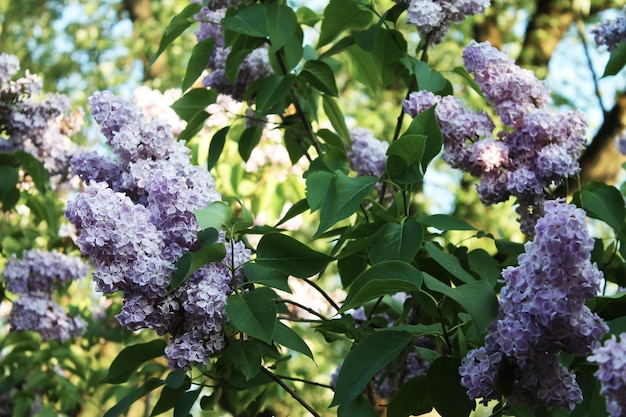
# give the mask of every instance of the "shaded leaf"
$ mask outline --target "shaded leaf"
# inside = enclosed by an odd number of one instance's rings
[[[150,65],[152,65],[156,60],[174,40],[180,36],[185,30],[195,22],[193,16],[199,12],[201,8],[201,4],[193,3],[185,7],[178,15],[174,16],[166,28],[157,51],[150,60]]]
[[[105,413],[103,417],[118,417],[121,415],[127,415],[128,411],[133,403],[139,399],[160,386],[164,385],[164,381],[155,378],[151,378],[144,384],[140,387],[134,390],[129,394],[124,397],[114,406]]]
[[[207,67],[211,55],[214,49],[215,44],[215,40],[211,38],[206,38],[196,44],[192,50],[187,66],[186,72],[181,87],[183,91],[188,90],[200,76]]]
[[[450,230],[476,230],[475,228],[464,220],[450,215],[444,214],[436,214],[432,215],[425,215],[417,217],[416,220],[426,225],[443,231]]]
[[[275,269],[263,266],[257,263],[249,263],[244,264],[243,268],[247,281],[254,283],[257,283],[284,291],[290,293],[292,292],[288,284],[288,274],[279,271]]]
[[[274,341],[279,344],[295,351],[303,354],[313,360],[313,354],[308,346],[302,338],[292,329],[280,321],[277,320],[274,335]]]
[[[263,125],[256,125],[245,128],[239,139],[239,144],[238,148],[239,154],[244,161],[247,162],[251,154],[254,149],[258,144],[261,138],[263,131]]]
[[[410,263],[418,251],[422,243],[424,232],[422,225],[414,219],[409,219],[402,225],[395,223],[386,223],[372,236],[371,245],[369,253],[369,258],[373,265],[388,260],[398,260]]]
[[[387,417],[403,417],[416,416],[428,413],[433,407],[427,393],[428,390],[427,375],[419,375],[404,383],[395,396],[389,403],[387,409]]]
[[[172,104],[171,107],[183,120],[190,122],[197,114],[202,112],[208,105],[215,103],[217,96],[217,91],[204,88],[194,88],[189,91],[179,99]]]
[[[443,252],[439,247],[432,242],[426,242],[425,247],[430,256],[440,265],[442,266],[455,277],[466,283],[471,283],[477,281],[473,276],[463,269],[458,259],[454,255]]]
[[[335,81],[334,73],[330,66],[323,61],[315,60],[308,60],[305,64],[301,73],[304,78],[314,87],[326,94],[337,97],[338,95],[338,90]]]
[[[399,184],[410,184],[419,182],[423,178],[422,161],[427,140],[426,136],[422,135],[404,135],[389,145],[387,152],[387,157],[386,169],[389,176],[393,181]]]
[[[466,394],[466,390],[460,383],[461,378],[459,374],[458,369],[461,363],[460,359],[449,357],[441,357],[430,365],[427,375],[426,387],[431,402],[442,417],[468,417],[470,413],[475,407],[474,401],[470,401]]]
[[[275,326],[276,306],[272,295],[267,292],[258,290],[242,294],[233,294],[228,299],[225,310],[232,324],[240,331],[250,336],[271,344]]]
[[[350,136],[345,120],[344,116],[336,101],[331,97],[327,95],[323,94],[322,97],[323,107],[324,111],[336,133],[342,138],[345,143],[350,143]]]
[[[234,367],[242,373],[247,381],[259,373],[261,368],[261,351],[257,343],[257,342],[251,340],[231,339],[225,351],[226,355],[231,359]]]
[[[230,129],[230,126],[226,126],[217,131],[213,136],[210,143],[207,161],[207,169],[210,170],[216,165],[222,152],[223,151],[227,135]]]
[[[361,28],[369,24],[372,18],[372,12],[362,9],[355,0],[330,0],[324,10],[320,36],[318,42],[318,48],[331,42],[346,30],[353,28]]]
[[[105,383],[116,384],[125,383],[138,367],[147,362],[155,358],[163,356],[166,344],[164,340],[160,339],[156,339],[150,342],[132,345],[124,348],[117,356],[110,365],[107,376],[101,381]]]
[[[258,245],[256,263],[259,265],[274,269],[299,278],[307,278],[317,273],[335,258],[316,251],[295,239],[285,235],[277,233],[270,233],[263,236]]]
[[[626,42],[622,42],[616,49],[611,52],[610,58],[606,66],[602,77],[605,77],[615,75],[623,69],[626,64]]]

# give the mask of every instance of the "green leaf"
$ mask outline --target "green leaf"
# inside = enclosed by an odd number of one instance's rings
[[[330,130],[326,129],[321,129],[316,132],[316,135],[324,141],[327,145],[331,146],[336,149],[340,150],[343,154],[347,154],[346,149],[346,145],[340,136],[334,132]]]
[[[208,154],[207,163],[207,169],[210,170],[214,168],[217,163],[222,152],[223,151],[227,135],[230,129],[230,125],[222,128],[213,135],[210,145]]]
[[[323,61],[315,60],[311,60],[306,62],[302,71],[301,74],[311,85],[319,90],[323,93],[336,97],[338,96],[338,90],[335,81],[334,73],[330,66]]]
[[[305,211],[309,210],[309,204],[306,198],[301,200],[300,200],[291,206],[282,218],[276,223],[275,227],[277,227],[300,214],[304,213]]]
[[[365,396],[361,395],[348,402],[339,405],[337,412],[337,417],[379,417],[379,413],[375,409],[369,400]]]
[[[268,390],[266,388],[262,393],[255,397],[253,401],[250,402],[246,408],[246,413],[247,417],[257,417],[261,411],[266,398]]]
[[[458,66],[453,69],[453,72],[461,76],[470,87],[480,96],[484,98],[484,94],[481,89],[480,85],[471,77],[465,68],[465,67]]]
[[[403,134],[404,135],[425,135],[427,138],[422,159],[422,172],[426,171],[427,166],[439,153],[443,144],[443,137],[435,115],[435,106],[433,106],[416,116]]]
[[[426,136],[422,135],[404,135],[397,140],[391,143],[387,151],[387,157],[386,169],[392,181],[398,184],[409,184],[416,183],[422,180],[423,176],[422,167],[422,160],[427,140]]]
[[[314,360],[313,354],[308,346],[302,338],[292,329],[280,321],[277,320],[274,335],[274,341],[279,344],[302,354]]]
[[[276,309],[276,305],[271,294],[260,289],[258,289],[247,293],[231,295],[228,299],[225,310],[232,324],[240,331],[250,336],[271,344],[275,326]]]
[[[339,170],[334,173],[320,171],[309,175],[306,182],[307,186],[306,192],[311,210],[316,210],[318,206],[320,209],[320,223],[314,237],[319,237],[323,232],[327,230],[339,221],[344,219],[355,213],[359,208],[362,201],[371,191],[377,183],[377,178],[369,176],[365,176],[354,178],[349,177]],[[327,183],[327,187],[321,187]]]
[[[364,390],[374,375],[398,356],[413,339],[410,333],[394,331],[386,331],[371,334],[365,338],[350,351],[345,359],[337,377],[334,397],[330,406],[345,404],[359,396]]]
[[[330,262],[335,258],[325,254],[315,251],[304,244],[288,236],[277,233],[270,233],[263,236],[258,245],[256,263],[259,265],[274,269],[299,278],[306,278],[316,274]]]
[[[398,260],[410,263],[418,251],[422,243],[424,232],[422,225],[414,219],[409,219],[402,225],[395,223],[387,223],[380,228],[372,237],[371,245],[369,253],[369,259],[373,265],[388,260]]]
[[[150,416],[156,416],[174,408],[185,393],[187,389],[189,384],[185,385],[187,386],[183,385],[174,388],[167,385],[163,388],[160,394],[159,398],[152,411]]]
[[[255,82],[249,87],[248,92],[251,96],[255,96],[256,108],[257,112],[262,113],[267,113],[273,107],[283,102],[285,98],[289,93],[293,83],[293,78],[290,76],[273,75]]]
[[[354,45],[346,50],[350,59],[350,74],[352,78],[362,84],[369,89],[370,94],[376,96],[381,93],[379,90],[382,84],[379,73],[377,69],[377,64],[372,54],[362,49],[357,45]]]
[[[294,34],[288,38],[287,42],[281,49],[278,54],[282,53],[284,68],[280,68],[281,72],[289,73],[297,67],[303,57],[304,53],[303,41],[304,35],[302,29],[298,26]],[[272,63],[272,56],[270,59]]]
[[[226,355],[230,358],[235,368],[241,372],[244,376],[246,381],[248,381],[259,373],[261,368],[261,351],[256,341],[249,340],[231,339],[225,351]]]
[[[166,28],[157,51],[150,60],[150,65],[152,65],[156,60],[174,40],[178,38],[185,30],[195,22],[194,15],[200,12],[201,6],[200,4],[192,3],[187,6],[178,15],[174,16]]]
[[[626,43],[622,41],[616,49],[611,52],[610,58],[606,66],[604,73],[602,77],[612,76],[617,74],[623,69],[626,64]]]
[[[430,365],[427,375],[426,388],[431,402],[440,415],[444,417],[468,417],[475,406],[474,401],[470,401],[466,394],[466,390],[460,383],[461,378],[459,374],[458,369],[461,364],[460,359],[449,357],[441,357]]]
[[[356,42],[359,47],[364,50],[371,53],[373,51],[375,43],[382,26],[384,22],[384,15],[377,23],[371,26],[367,29],[356,34],[355,37]]]
[[[458,260],[454,255],[443,252],[439,247],[432,242],[426,242],[425,247],[430,256],[440,265],[453,275],[465,283],[471,283],[477,280],[463,268]]]
[[[428,386],[426,375],[419,375],[404,383],[393,399],[389,403],[387,409],[387,417],[405,417],[422,415],[431,411],[433,407],[427,394]]]
[[[203,388],[199,388],[192,391],[188,391],[184,393],[178,401],[174,409],[173,417],[188,417],[199,395]]]
[[[447,296],[459,304],[466,312],[470,314],[477,328],[479,335],[486,331],[489,325],[496,319],[498,310],[498,302],[494,291],[490,284],[486,281],[476,281],[468,284],[464,284],[454,288],[447,285],[427,273],[423,273],[423,278],[425,286],[430,290]]]
[[[406,55],[407,47],[407,43],[401,32],[393,30],[381,30],[376,40],[372,54],[376,63],[382,84],[382,88],[386,88],[397,78],[407,73],[406,69],[400,62],[400,58]]]
[[[0,166],[0,201],[4,200],[4,198],[8,195],[10,191],[14,189],[18,183],[19,179],[19,173],[17,169],[11,166]]]
[[[617,231],[621,230],[626,212],[623,197],[617,188],[601,183],[595,183],[587,184],[580,192],[580,199],[581,207],[586,211],[589,216],[603,221]]]
[[[165,384],[163,380],[152,378],[140,387],[134,390],[123,398],[114,406],[105,413],[103,417],[118,417],[122,415],[126,416],[132,404],[142,397],[159,387]]]
[[[125,383],[137,368],[146,362],[158,357],[163,356],[166,344],[164,340],[160,339],[156,339],[150,342],[132,345],[124,348],[113,361],[109,368],[107,376],[101,381],[105,383],[116,384]]]
[[[319,54],[319,59],[326,59],[334,55],[344,51],[356,43],[355,35],[348,35],[335,43],[326,51],[320,55]]]
[[[414,69],[418,84],[420,90],[426,90],[437,94],[442,92],[447,87],[447,80],[438,72],[430,68],[428,64],[422,61],[416,61]]]
[[[238,11],[236,15],[232,16],[228,16],[222,19],[222,25],[224,29],[237,33],[247,35],[253,37],[257,37],[264,38],[269,36],[267,16],[265,6],[262,4],[256,4],[243,8]]]
[[[245,277],[249,282],[256,283],[271,287],[290,293],[292,292],[288,284],[288,274],[284,273],[272,268],[266,267],[256,263],[250,263],[250,262],[243,265]]]
[[[205,208],[194,211],[194,215],[200,229],[213,228],[219,231],[225,226],[229,224],[232,218],[232,210],[229,205],[221,201],[215,201]]]
[[[179,139],[188,141],[192,138],[204,127],[204,121],[210,117],[209,113],[205,111],[200,111],[187,122],[187,125],[183,131],[179,135]]]
[[[175,370],[170,372],[167,376],[165,382],[168,387],[174,389],[182,387],[185,381],[186,377],[186,370],[181,369],[179,370]]]
[[[270,52],[275,53],[288,43],[288,42],[300,28],[298,22],[296,14],[292,8],[274,3],[268,3],[264,5],[267,18],[267,29],[270,42]]]
[[[182,90],[185,91],[191,87],[207,67],[211,55],[214,49],[215,44],[215,40],[211,38],[207,38],[196,44],[192,50],[187,66],[186,72],[182,84]]]
[[[408,263],[394,260],[390,260],[376,264],[359,275],[352,284],[340,311],[344,312],[348,310],[362,305],[366,302],[385,295],[390,295],[399,292],[404,292],[419,291],[423,280],[422,273],[414,267]]]
[[[416,220],[422,223],[427,226],[434,227],[437,229],[444,231],[451,230],[476,230],[473,226],[466,222],[465,220],[457,218],[453,216],[445,214],[436,214],[434,215],[425,215],[417,217]]]
[[[176,264],[177,268],[176,272],[172,278],[169,291],[170,293],[174,291],[192,275],[197,270],[210,263],[218,262],[224,259],[226,255],[226,249],[223,243],[214,243],[195,252],[189,252],[179,259]],[[181,262],[184,257],[186,259]]]
[[[349,131],[345,122],[344,116],[336,101],[331,97],[327,95],[323,94],[322,97],[323,107],[324,111],[336,133],[342,138],[345,143],[350,143],[350,136]]]
[[[239,143],[238,150],[241,157],[245,162],[247,162],[252,152],[257,145],[260,141],[263,131],[263,125],[254,125],[246,128],[242,133],[239,139]]]
[[[318,43],[319,48],[331,42],[346,30],[353,28],[362,28],[368,25],[372,18],[372,13],[360,7],[355,0],[330,0],[324,11],[320,35]]]
[[[208,105],[215,103],[217,96],[217,91],[204,88],[194,88],[189,91],[179,99],[172,104],[171,107],[183,120],[189,122],[199,113],[203,112]]]
[[[501,269],[493,256],[483,249],[478,248],[468,253],[468,260],[470,268],[479,276],[481,280],[485,280],[490,283],[492,287],[496,286],[501,273]]]
[[[29,175],[32,179],[38,191],[42,194],[46,193],[46,189],[49,185],[49,176],[41,161],[31,154],[25,151],[18,150],[11,155],[18,161],[21,166]],[[0,196],[4,195],[1,190],[5,185],[4,178],[2,178],[0,173],[0,191]]]
[[[296,10],[296,14],[298,21],[301,25],[304,25],[312,27],[321,20],[321,16],[311,9],[305,6],[301,6]]]

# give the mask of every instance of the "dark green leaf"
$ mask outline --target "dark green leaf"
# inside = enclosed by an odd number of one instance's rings
[[[215,40],[211,38],[207,38],[196,44],[193,49],[189,60],[184,78],[182,82],[182,90],[185,91],[191,87],[207,67],[211,55],[215,45]]]
[[[187,125],[183,131],[179,135],[179,139],[187,141],[194,137],[204,126],[205,120],[209,118],[210,114],[204,110],[197,113],[191,120],[187,122]]]
[[[261,138],[263,131],[263,125],[254,125],[246,128],[242,133],[239,139],[239,143],[238,150],[240,155],[243,160],[247,162],[251,154],[254,149],[258,144]]]
[[[233,294],[228,299],[225,310],[232,324],[240,331],[250,336],[271,344],[275,326],[276,306],[272,296],[264,291],[256,290],[251,292],[242,294]]]
[[[500,276],[501,270],[497,262],[488,252],[483,249],[477,249],[468,253],[468,259],[471,270],[478,274],[481,280],[486,280],[493,287],[495,287]]]
[[[267,395],[268,390],[263,390],[263,392],[256,397],[246,408],[246,413],[247,417],[257,417],[261,411]]]
[[[444,417],[468,417],[475,406],[474,401],[470,401],[466,394],[466,390],[460,383],[461,379],[458,370],[460,364],[460,359],[449,357],[441,357],[430,365],[427,375],[426,387],[431,402],[440,415]]]
[[[178,402],[185,393],[188,387],[183,385],[175,388],[166,385],[162,390],[160,394],[159,398],[152,411],[150,416],[156,416],[174,408]]]
[[[399,62],[401,57],[406,55],[407,43],[401,32],[390,30],[381,30],[376,40],[372,54],[376,63],[382,84],[382,88],[386,88],[398,77],[407,72],[403,65]]]
[[[422,159],[422,172],[425,172],[428,164],[438,155],[441,149],[443,142],[442,134],[435,116],[435,105],[416,116],[408,128],[402,135],[425,135],[427,138]]]
[[[4,199],[10,191],[14,189],[18,183],[19,179],[19,173],[16,167],[8,166],[0,166],[0,202]]]
[[[626,64],[626,43],[622,41],[616,49],[611,52],[610,58],[607,64],[604,72],[603,77],[616,75],[618,73],[623,69]]]
[[[256,341],[249,340],[233,339],[230,340],[225,352],[232,362],[235,368],[241,372],[247,381],[259,373],[261,368],[261,351]]]
[[[265,267],[256,263],[247,263],[243,265],[245,277],[249,282],[261,284],[267,286],[291,293],[291,290],[288,284],[288,274],[269,267]]]
[[[413,339],[412,335],[405,332],[389,331],[370,334],[358,344],[347,355],[337,377],[334,397],[330,406],[346,404],[360,395],[375,374],[398,356]]]
[[[103,417],[114,417],[125,416],[133,403],[139,399],[160,386],[164,385],[164,381],[155,378],[151,378],[142,386],[134,390],[129,394],[123,398],[114,406],[105,413]]]
[[[342,153],[346,154],[346,145],[340,136],[330,130],[326,129],[321,129],[317,131],[316,135],[322,139],[326,144],[340,150]]]
[[[355,37],[356,42],[359,47],[364,50],[371,53],[373,51],[376,40],[379,33],[384,22],[384,16],[378,22],[367,29],[356,34]]]
[[[113,361],[110,367],[107,375],[102,382],[113,384],[118,384],[126,382],[136,369],[144,363],[153,359],[164,355],[164,351],[166,344],[162,339],[156,339],[150,342],[132,345],[124,348]]]
[[[204,88],[195,88],[190,90],[178,100],[171,105],[171,108],[185,121],[189,122],[199,113],[203,112],[205,108],[211,104],[215,103],[217,96],[217,91]]]
[[[323,94],[322,97],[323,103],[323,107],[324,111],[335,131],[339,136],[343,139],[344,143],[350,143],[350,136],[349,131],[345,122],[344,116],[336,101],[331,97],[327,95]]]
[[[179,266],[177,261],[177,267],[181,269],[181,274],[175,274],[172,280],[169,291],[173,292],[195,272],[204,266],[210,263],[218,262],[224,259],[226,255],[226,250],[223,243],[214,243],[204,247],[195,252],[189,252],[190,256],[189,261],[185,260],[186,261]],[[182,275],[183,265],[188,266],[188,267],[184,275]]]
[[[411,379],[404,384],[393,399],[389,403],[387,410],[387,417],[405,417],[422,415],[431,411],[433,407],[427,394],[428,386],[426,375],[420,375]]]
[[[224,148],[226,138],[228,133],[230,129],[230,125],[222,128],[214,134],[210,144],[207,161],[207,169],[210,170],[216,165],[222,152]]]
[[[37,189],[41,194],[45,193],[46,189],[49,185],[49,176],[41,161],[39,161],[36,157],[29,153],[24,151],[16,151],[12,154],[26,172],[27,172],[34,182]],[[0,177],[0,196],[4,195],[1,190],[5,185],[4,178]]]
[[[281,73],[290,73],[293,69],[297,67],[303,57],[304,53],[303,40],[304,34],[301,28],[298,26],[294,34],[288,38],[287,42],[277,54],[282,54],[284,68],[280,67]]]
[[[370,402],[365,396],[361,395],[362,396],[358,396],[350,401],[339,405],[337,412],[337,417],[379,417],[378,413]]]
[[[319,56],[319,59],[326,59],[330,57],[347,49],[356,43],[355,35],[348,35],[332,45],[330,48]]]
[[[308,346],[302,338],[292,329],[280,321],[277,321],[274,334],[274,341],[279,344],[295,351],[303,354],[313,360],[313,354]]]
[[[335,258],[322,253],[315,251],[304,244],[288,236],[277,233],[270,233],[263,236],[258,245],[256,263],[259,265],[275,269],[284,273],[301,278],[306,278],[316,274],[330,262]]]
[[[626,211],[623,198],[621,194],[617,188],[601,183],[591,183],[586,185],[580,192],[580,197],[581,207],[586,211],[589,216],[603,221],[614,229],[618,231],[622,228]]]
[[[301,73],[304,78],[314,87],[326,94],[337,97],[338,95],[338,90],[335,81],[334,73],[333,72],[329,65],[322,61],[316,60],[311,60],[306,62]]]
[[[272,75],[251,85],[248,91],[250,94],[255,96],[256,106],[256,110],[261,113],[266,113],[273,107],[283,102],[285,97],[289,94],[294,79],[290,76]]]
[[[422,243],[424,232],[422,225],[414,219],[409,219],[402,225],[395,223],[385,223],[372,237],[371,246],[369,254],[370,261],[374,264],[389,260],[398,260],[410,263],[413,259],[420,247]]]
[[[425,286],[432,291],[446,295],[460,305],[466,312],[470,314],[480,336],[496,318],[498,310],[498,302],[494,291],[490,284],[486,281],[476,281],[453,288],[443,283],[437,279],[426,273],[422,273]]]
[[[369,300],[375,299],[384,295],[390,295],[399,292],[404,292],[419,291],[423,280],[421,272],[411,265],[405,262],[391,260],[379,263],[361,273],[352,284],[341,309],[342,312],[362,305]]]
[[[404,135],[393,143],[392,142],[387,151],[388,160],[387,158],[386,168],[390,178],[396,183],[401,184],[410,184],[419,182],[423,178],[422,165],[422,160],[427,140],[426,136],[422,135]]]
[[[425,247],[430,256],[439,264],[445,268],[450,273],[465,283],[471,283],[477,281],[473,276],[463,269],[458,259],[454,255],[443,252],[438,246],[431,242],[426,242]]]
[[[369,89],[370,94],[375,96],[381,93],[379,90],[382,84],[379,73],[377,69],[377,63],[372,54],[362,49],[357,45],[354,45],[346,50],[350,58],[350,74],[352,78],[362,84]]]
[[[184,393],[177,403],[174,409],[173,417],[188,417],[190,412],[194,405],[199,395],[203,388],[199,388],[192,391],[188,391]]]
[[[275,53],[288,43],[288,42],[300,28],[298,23],[296,14],[292,8],[274,3],[265,3],[265,10],[267,18],[267,29],[270,42],[270,52]]]
[[[309,210],[309,204],[306,198],[297,202],[289,208],[287,212],[279,221],[274,227],[277,227],[300,214],[304,213],[305,211]]]
[[[353,28],[361,28],[369,24],[372,18],[372,13],[360,7],[355,0],[330,0],[324,11],[320,35],[318,43],[318,48],[331,42],[346,30]]]
[[[186,378],[186,370],[182,369],[180,370],[175,370],[170,372],[167,376],[165,382],[168,387],[174,389],[182,387],[184,382]]]
[[[267,16],[265,6],[261,4],[255,4],[248,7],[240,9],[237,14],[233,16],[228,16],[222,19],[222,25],[225,29],[233,32],[250,36],[264,38],[269,36]]]
[[[416,61],[414,69],[418,84],[420,90],[425,90],[430,91],[436,94],[440,94],[446,87],[446,79],[438,72],[430,68],[428,64],[422,61]]]
[[[156,60],[174,40],[180,36],[189,26],[195,22],[193,16],[199,12],[201,8],[201,4],[193,3],[187,6],[178,15],[174,16],[165,30],[158,49],[149,62],[151,66]]]
[[[482,97],[484,97],[484,95],[479,84],[472,78],[464,67],[458,67],[454,68],[453,72],[461,76],[472,89]]]

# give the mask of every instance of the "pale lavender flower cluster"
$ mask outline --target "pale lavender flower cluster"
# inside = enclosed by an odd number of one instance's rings
[[[21,260],[14,255],[8,260],[2,273],[9,291],[19,296],[13,302],[8,321],[14,331],[36,331],[46,340],[64,341],[82,334],[86,326],[85,322],[79,317],[71,316],[59,305],[52,298],[54,291],[63,286],[67,285],[73,280],[85,277],[91,268],[78,258],[55,252],[43,251],[35,249],[23,252]]]
[[[195,35],[198,41],[210,38],[215,40],[215,45],[207,67],[209,73],[203,80],[203,85],[208,88],[213,88],[223,94],[229,95],[239,101],[243,101],[247,88],[254,82],[268,77],[274,73],[269,62],[268,48],[264,46],[255,49],[242,61],[235,81],[229,79],[225,72],[227,59],[231,51],[231,47],[225,47],[223,29],[220,21],[225,17],[228,6],[248,2],[234,1],[220,1],[212,3],[227,3],[227,6],[219,8],[211,3],[207,6],[203,6],[200,12],[193,17],[200,23]]]
[[[585,141],[586,122],[580,112],[554,113],[546,107],[551,101],[547,87],[529,71],[516,66],[513,60],[487,43],[477,43],[473,40],[465,49],[463,55],[468,72],[473,74],[482,91],[507,129],[494,134],[495,123],[487,113],[470,111],[457,98],[450,96],[438,97],[427,91],[413,92],[404,103],[405,110],[414,117],[436,103],[435,113],[444,138],[444,159],[454,167],[470,173],[481,179],[478,189],[479,196],[485,205],[505,201],[511,196],[516,196],[522,231],[531,237],[534,232],[534,223],[542,216],[545,199],[544,190],[579,172],[578,160],[584,147]]]
[[[390,143],[375,138],[372,132],[367,129],[358,127],[350,129],[350,138],[352,146],[348,153],[350,168],[356,172],[358,176],[370,176],[381,177],[386,168],[387,157],[386,153]]]
[[[421,37],[428,40],[430,44],[436,44],[441,42],[447,33],[451,23],[461,23],[467,16],[483,14],[490,5],[490,0],[403,0],[408,6],[408,14],[407,21],[416,27]]]
[[[42,79],[27,72],[24,77],[14,81],[12,79],[19,69],[19,62],[15,56],[2,53],[0,57],[0,134],[5,137],[0,139],[0,151],[11,152],[19,149],[28,152],[40,160],[51,175],[58,175],[61,180],[68,175],[69,160],[78,147],[70,140],[70,136],[82,126],[82,117],[70,111],[69,100],[65,96],[58,94],[48,96],[46,100],[32,99],[42,90]]]
[[[498,319],[491,326],[483,347],[470,351],[464,359],[459,371],[470,399],[481,398],[485,401],[499,397],[494,385],[498,367],[505,356],[514,373],[513,389],[508,398],[509,402],[533,407],[567,408],[571,411],[582,399],[582,393],[576,382],[575,375],[561,364],[558,353],[563,351],[576,356],[586,356],[599,346],[599,341],[608,330],[606,323],[585,305],[585,301],[593,298],[599,289],[603,275],[590,260],[594,242],[587,232],[584,211],[560,199],[545,202],[545,214],[536,224],[534,241],[525,244],[525,253],[518,257],[519,265],[502,271],[505,284],[500,294]]]
[[[626,364],[626,333],[622,333],[619,337],[620,341],[613,335],[593,351],[593,355],[588,357],[589,361],[597,363],[600,368],[594,373],[601,385],[600,392],[606,399],[607,410],[611,417],[622,417],[626,412],[626,375],[624,371]]]
[[[113,152],[113,157],[104,157],[90,151],[73,159],[73,168],[87,183],[86,190],[67,203],[66,216],[79,232],[77,243],[83,253],[90,255],[95,267],[93,275],[98,290],[107,294],[120,291],[124,299],[122,311],[116,316],[120,324],[134,330],[145,328],[154,330],[160,335],[170,334],[172,338],[166,352],[171,368],[185,368],[193,362],[208,363],[210,356],[224,346],[221,329],[225,318],[223,311],[225,301],[233,286],[233,272],[249,259],[250,252],[240,243],[228,243],[224,234],[218,239],[229,247],[227,257],[220,263],[207,265],[196,272],[174,291],[170,292],[175,263],[186,253],[200,248],[196,233],[200,230],[193,212],[221,199],[209,172],[189,162],[190,151],[183,143],[174,141],[170,127],[154,117],[147,122],[137,106],[108,92],[98,92],[90,98],[92,113]],[[242,272],[235,272],[236,279]],[[229,259],[234,251],[235,259]]]
[[[609,51],[613,51],[618,47],[620,43],[626,42],[626,8],[623,8],[621,12],[622,15],[616,19],[604,21],[600,23],[590,31],[594,36],[595,41],[597,45],[606,45]]]
[[[180,98],[181,94],[180,89],[169,89],[163,92],[149,88],[148,86],[139,86],[133,92],[133,102],[139,106],[147,119],[158,117],[171,127],[173,135],[177,136],[183,131],[186,126],[186,122],[179,117],[171,107],[174,102]]]

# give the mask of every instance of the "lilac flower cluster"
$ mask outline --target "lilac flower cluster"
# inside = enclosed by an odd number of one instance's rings
[[[599,45],[606,45],[609,51],[613,51],[618,47],[620,43],[626,42],[626,7],[621,12],[622,15],[616,19],[604,21],[600,23],[590,31],[594,36],[595,42]]]
[[[542,216],[545,199],[544,190],[579,172],[578,160],[584,147],[586,123],[580,111],[556,115],[546,107],[551,101],[547,87],[529,71],[516,66],[513,60],[487,43],[477,43],[473,41],[466,47],[463,55],[468,72],[473,74],[482,91],[507,129],[494,134],[495,123],[487,113],[468,110],[457,98],[450,96],[438,97],[427,91],[412,92],[404,104],[405,111],[414,117],[436,103],[435,113],[444,138],[444,159],[453,166],[480,178],[478,193],[484,204],[492,204],[505,201],[511,196],[516,196],[522,231],[529,236],[533,235],[535,222]]]
[[[221,263],[209,264],[197,271],[173,292],[169,292],[175,263],[186,252],[200,248],[196,234],[200,230],[193,212],[221,199],[209,172],[189,162],[189,150],[183,143],[174,141],[170,127],[155,118],[146,121],[139,107],[108,92],[98,92],[90,98],[92,113],[113,152],[113,157],[101,157],[90,151],[72,160],[73,168],[87,183],[86,190],[67,204],[66,216],[80,233],[77,243],[82,252],[89,255],[95,265],[93,276],[98,290],[106,294],[120,291],[124,299],[122,311],[116,316],[120,324],[134,330],[145,328],[154,330],[160,335],[170,334],[172,338],[166,352],[171,368],[185,368],[193,362],[208,363],[211,355],[223,347],[222,325],[225,319],[223,311],[225,302],[234,284],[231,280],[240,276],[239,267],[249,259],[250,252],[240,243],[228,243],[224,234],[218,239],[229,247],[227,256]]]
[[[408,16],[407,21],[416,27],[421,37],[428,40],[430,44],[436,44],[441,42],[447,33],[451,23],[460,23],[468,16],[486,13],[484,12],[490,4],[490,0],[401,0],[408,4]]]
[[[624,372],[624,367],[626,363],[626,333],[622,333],[619,337],[620,341],[618,342],[614,334],[611,338],[605,341],[602,346],[597,347],[588,358],[589,361],[597,363],[599,367],[595,374],[601,384],[600,393],[606,397],[606,402],[607,410],[611,417],[616,417],[623,416],[626,412],[626,375]]]
[[[370,176],[381,177],[386,168],[387,157],[386,152],[389,147],[389,143],[380,140],[374,137],[373,132],[367,129],[358,127],[350,129],[351,148],[348,153],[350,168],[356,172],[358,176]]]
[[[229,95],[241,102],[248,87],[254,82],[268,77],[274,73],[269,62],[268,47],[260,47],[252,51],[241,63],[236,80],[229,79],[225,72],[227,59],[231,51],[231,47],[225,47],[223,29],[220,22],[226,16],[227,6],[249,2],[227,1],[221,1],[211,2],[207,5],[203,6],[200,12],[193,17],[199,22],[199,26],[195,33],[198,41],[210,38],[215,40],[215,45],[207,66],[210,73],[204,78],[203,83],[204,87],[213,88],[223,94]],[[220,4],[225,4],[225,7],[215,7]]]
[[[498,367],[505,356],[515,372],[513,389],[508,398],[509,402],[534,407],[567,408],[571,411],[583,399],[575,375],[561,364],[558,355],[560,350],[576,356],[588,356],[599,344],[599,340],[608,330],[606,324],[584,304],[586,300],[592,299],[599,289],[603,274],[589,261],[594,244],[586,228],[584,211],[559,199],[545,202],[545,214],[536,224],[534,241],[525,244],[525,253],[518,257],[519,265],[503,270],[504,286],[500,294],[498,319],[492,325],[485,340],[485,346],[469,352],[459,370],[468,395],[472,399],[481,398],[485,401],[499,397],[494,385]]]
[[[35,249],[25,251],[20,260],[14,255],[7,261],[3,274],[8,290],[20,297],[13,302],[8,321],[12,329],[18,331],[36,331],[46,340],[64,341],[70,338],[80,335],[85,329],[85,322],[79,317],[74,317],[68,314],[62,307],[52,300],[53,292],[59,287],[67,285],[70,281],[84,277],[89,273],[89,267],[78,258],[55,252],[48,252]]]
[[[82,118],[75,113],[71,114],[69,100],[64,95],[50,95],[46,100],[32,99],[41,92],[42,82],[40,78],[27,72],[24,77],[14,81],[12,79],[19,69],[19,61],[15,56],[3,53],[0,56],[0,131],[6,139],[0,139],[0,151],[9,152],[20,149],[30,153],[41,161],[50,174],[57,175],[62,179],[68,175],[69,160],[78,147],[70,139],[71,135],[82,126]]]
[[[616,136],[615,141],[615,145],[617,149],[622,155],[626,155],[626,129],[624,129]]]

